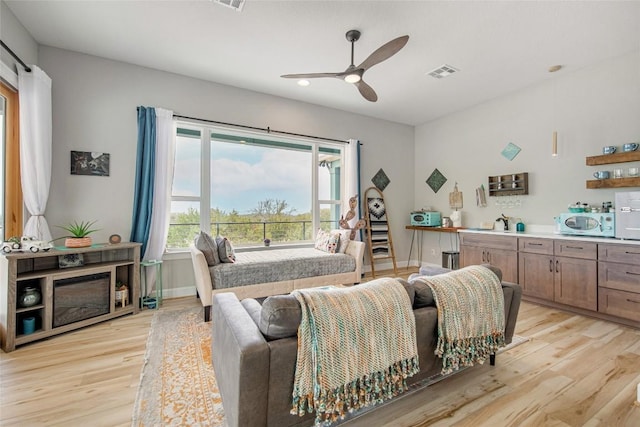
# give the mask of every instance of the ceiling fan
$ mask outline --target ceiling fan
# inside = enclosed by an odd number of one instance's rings
[[[362,79],[365,71],[371,67],[391,57],[404,47],[408,41],[409,35],[402,36],[392,40],[383,45],[375,51],[357,67],[354,64],[354,44],[360,37],[361,33],[357,30],[349,30],[346,34],[346,38],[351,44],[351,64],[344,72],[326,73],[287,74],[280,77],[285,78],[304,79],[313,78],[330,77],[342,79],[347,82],[355,85],[363,97],[369,101],[376,102],[378,98],[376,92],[366,83]]]

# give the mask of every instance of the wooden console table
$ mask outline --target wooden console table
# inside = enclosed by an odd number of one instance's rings
[[[407,225],[405,229],[414,231],[413,232],[411,243],[410,250],[407,263],[407,268],[408,270],[410,261],[415,238],[417,232],[421,232],[418,235],[418,249],[419,259],[422,263],[422,232],[426,231],[429,232],[452,233],[456,233],[456,239],[458,230],[466,229],[463,227],[433,227],[421,226]]]
[[[26,252],[14,252],[0,256],[0,338],[2,349],[6,352],[13,351],[16,346],[45,338],[124,315],[137,313],[139,309],[140,287],[140,243],[119,243],[117,244],[97,244],[84,248],[66,248],[62,247],[36,253]],[[54,309],[55,281],[95,276],[99,275],[109,278],[109,288],[103,296],[108,303],[105,313],[58,326],[54,325]],[[26,287],[36,288],[41,295],[41,301],[36,305],[25,307],[20,306],[19,298]],[[115,303],[115,290],[117,281],[128,285],[130,298],[124,307]],[[82,265],[60,268],[59,256],[82,255],[83,260]],[[24,332],[23,327],[23,320],[28,318],[36,324],[34,330]]]

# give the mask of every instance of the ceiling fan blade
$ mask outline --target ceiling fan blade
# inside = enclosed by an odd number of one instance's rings
[[[377,94],[376,93],[371,86],[370,86],[362,80],[358,82],[354,83],[354,84],[358,89],[362,96],[367,100],[371,102],[376,102],[378,98]]]
[[[337,77],[344,73],[342,72],[338,73],[317,73],[295,74],[291,74],[281,75],[282,78],[303,79],[312,78],[333,77]]]
[[[405,46],[410,36],[406,35],[397,38],[385,44],[372,53],[371,55],[357,67],[366,70],[371,67],[389,58],[395,54]]]

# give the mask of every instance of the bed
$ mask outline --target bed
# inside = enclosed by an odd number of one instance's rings
[[[240,298],[256,298],[288,293],[296,289],[343,284],[355,284],[360,283],[364,251],[364,242],[350,240],[344,253],[330,253],[314,248],[271,248],[260,251],[235,253],[235,263],[221,263],[210,267],[203,252],[192,243],[190,250],[196,282],[197,293],[204,308],[204,320],[209,321],[213,294],[224,292],[233,292]]]

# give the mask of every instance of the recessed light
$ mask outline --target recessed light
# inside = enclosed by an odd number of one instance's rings
[[[562,70],[562,65],[554,65],[550,67],[549,66],[548,72],[553,73],[559,71],[561,68]]]
[[[297,82],[297,83],[300,87],[301,86],[305,87],[310,85],[310,84],[309,80],[302,79]]]

